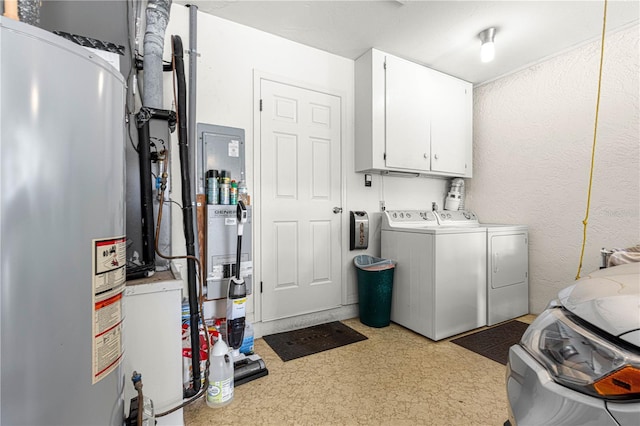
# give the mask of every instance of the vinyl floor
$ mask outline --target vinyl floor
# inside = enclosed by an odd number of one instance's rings
[[[236,388],[233,402],[225,407],[212,409],[201,399],[184,409],[185,425],[405,425],[502,425],[507,418],[507,401],[505,387],[505,366],[450,342],[461,335],[435,342],[393,323],[385,328],[373,328],[363,325],[356,318],[343,321],[346,325],[367,336],[367,340],[286,362],[282,361],[262,338],[255,341],[255,350],[265,361],[270,374]],[[530,323],[535,316],[529,315],[518,319]]]

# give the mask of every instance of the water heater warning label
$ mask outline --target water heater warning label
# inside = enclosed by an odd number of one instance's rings
[[[96,296],[112,292],[125,284],[126,278],[126,237],[113,239],[103,240],[94,240],[94,270],[93,278],[94,293]]]
[[[121,237],[111,239],[93,240],[92,245],[92,277],[93,297],[92,304],[93,342],[92,347],[93,385],[105,377],[118,366],[123,357],[122,328],[123,317],[122,296],[125,287],[126,275],[125,263],[126,255],[126,238]]]
[[[122,292],[110,298],[94,304],[94,337],[93,360],[93,382],[94,384],[107,375],[117,367],[122,359],[123,354],[122,333]]]

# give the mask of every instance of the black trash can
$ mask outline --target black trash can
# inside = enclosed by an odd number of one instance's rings
[[[366,255],[359,255],[354,258],[357,274],[360,321],[367,326],[379,328],[390,325],[390,317],[392,297],[393,277],[396,263],[391,260],[374,257]]]

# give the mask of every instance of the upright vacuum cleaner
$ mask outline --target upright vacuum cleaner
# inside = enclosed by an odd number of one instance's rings
[[[246,319],[246,303],[247,295],[245,282],[240,273],[241,257],[241,247],[244,224],[247,222],[247,210],[243,201],[239,200],[237,204],[237,249],[235,275],[229,281],[227,304],[227,339],[228,345],[232,350],[232,355],[234,362],[234,385],[236,386],[267,375],[268,371],[264,362],[261,357],[256,354],[246,355],[239,352],[243,342]]]

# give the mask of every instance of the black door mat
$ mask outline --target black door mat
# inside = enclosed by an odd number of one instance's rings
[[[451,340],[451,342],[502,364],[506,365],[508,361],[508,353],[511,346],[518,343],[529,324],[514,320],[494,327],[471,334],[466,336]]]
[[[367,337],[338,321],[328,323],[292,331],[263,336],[263,338],[267,343],[278,355],[284,362],[288,361],[360,341],[368,339]]]

